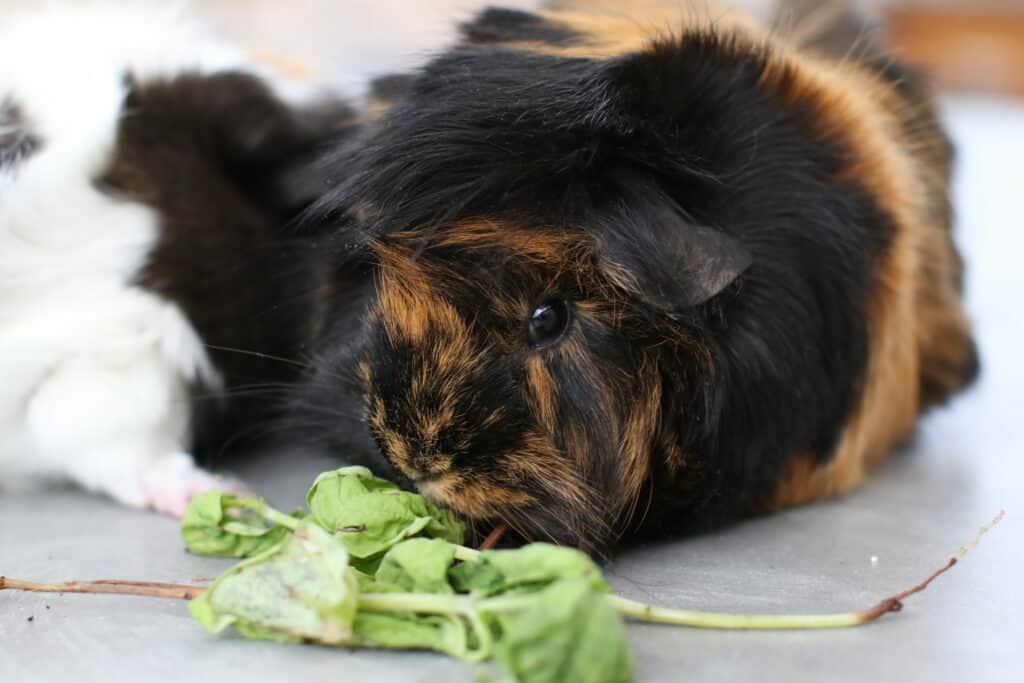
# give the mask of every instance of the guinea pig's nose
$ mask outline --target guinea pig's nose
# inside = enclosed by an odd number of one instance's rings
[[[439,478],[448,473],[449,467],[445,458],[436,455],[424,454],[412,460],[409,468],[409,478],[418,485]]]
[[[391,439],[382,446],[386,456],[397,469],[417,486],[442,476],[448,472],[449,468],[445,458],[420,444],[409,444],[404,440]]]
[[[373,436],[381,452],[396,470],[417,485],[448,474],[452,466],[452,451],[457,443],[458,432],[452,429],[453,425],[450,417],[433,413],[409,415],[407,409],[404,414],[405,418],[388,424],[387,416],[403,413],[382,400],[372,402],[369,420]]]

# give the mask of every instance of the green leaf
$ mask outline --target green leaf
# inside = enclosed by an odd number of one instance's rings
[[[196,619],[214,633],[232,626],[246,637],[288,642],[313,642],[330,645],[434,650],[474,662],[494,658],[503,668],[502,674],[522,683],[569,681],[612,683],[631,680],[633,667],[623,639],[623,626],[598,567],[581,551],[534,543],[519,549],[483,552],[478,559],[456,564],[456,558],[475,554],[459,547],[465,529],[451,513],[370,473],[365,467],[351,467],[321,474],[308,492],[309,516],[283,514],[255,498],[240,498],[214,492],[198,496],[189,508],[180,530],[188,547],[196,553],[249,558],[224,573],[188,607]]]
[[[525,588],[541,588],[558,580],[575,578],[588,580],[596,592],[609,592],[610,588],[604,580],[599,569],[590,557],[577,550],[544,543],[534,543],[517,549],[488,551],[481,554],[480,561],[466,562],[452,568],[449,573],[450,582],[458,591],[487,596]]]
[[[372,476],[365,467],[348,467],[320,475],[309,491],[307,499],[313,519],[324,528],[337,534],[352,555],[357,558],[369,558],[384,552],[402,540],[416,536],[439,538],[455,543],[462,543],[464,536],[464,527],[450,512],[437,507],[418,494],[399,490],[395,484]]]
[[[263,504],[258,499],[241,498],[216,491],[209,491],[200,494],[192,499],[182,520],[180,531],[182,538],[189,550],[199,555],[242,558],[256,555],[280,543],[291,530],[283,526],[269,524],[256,514],[239,506]]]
[[[349,561],[351,566],[357,570],[372,577],[376,574],[383,558],[383,552],[366,558],[360,558],[355,556],[350,553]]]
[[[354,497],[372,492],[383,491],[396,491],[400,490],[398,486],[392,482],[374,476],[368,468],[360,466],[350,466],[322,473],[318,476],[307,493],[307,503],[312,510],[313,500],[318,494],[326,495],[330,498],[337,498],[341,499]]]
[[[456,657],[465,659],[469,657],[469,637],[465,623],[456,616],[429,616],[399,613],[380,613],[367,612],[357,614],[354,623],[354,645],[398,649],[418,649],[438,651]]]
[[[452,594],[454,591],[448,581],[447,573],[455,559],[455,546],[445,540],[439,539],[413,538],[399,543],[391,548],[384,556],[375,576],[376,587],[372,590],[383,591],[443,594]]]
[[[493,616],[496,632],[493,657],[520,683],[561,683],[566,680],[581,683],[624,683],[632,680],[632,662],[624,636],[622,619],[603,592],[595,589],[593,580],[576,578],[558,581],[530,596],[528,607],[510,612],[500,612]]]
[[[190,602],[189,607],[194,617],[209,630],[216,632],[233,625],[246,637],[292,642],[306,640],[329,644],[350,643],[359,594],[356,577],[348,565],[348,555],[342,544],[317,525],[304,524],[275,547],[239,564],[222,574],[204,594]]]

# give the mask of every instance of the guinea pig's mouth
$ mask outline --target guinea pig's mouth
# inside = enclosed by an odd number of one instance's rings
[[[451,505],[458,486],[458,477],[450,473],[429,473],[416,470],[411,472],[404,468],[394,467],[404,480],[403,487],[416,490],[433,503],[458,511],[457,506]]]
[[[437,503],[447,504],[457,479],[452,475],[448,474],[434,475],[427,474],[410,479],[415,487],[426,497]]]
[[[467,514],[459,508],[457,495],[459,484],[458,476],[451,474],[428,474],[416,472],[414,477],[402,470],[395,468],[399,475],[396,479],[402,488],[417,491],[433,503],[450,509],[462,515]]]

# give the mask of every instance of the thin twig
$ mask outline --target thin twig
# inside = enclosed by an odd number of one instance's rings
[[[922,591],[933,581],[952,567],[979,543],[980,538],[1003,518],[1004,512],[1000,511],[992,521],[980,528],[973,540],[961,548],[959,553],[918,585],[883,600],[870,609],[858,612],[813,615],[748,615],[704,612],[657,607],[617,596],[610,596],[610,600],[622,614],[636,620],[702,628],[735,630],[812,629],[842,628],[870,623],[888,613],[900,611],[903,607],[902,600]]]
[[[495,548],[502,537],[509,529],[507,524],[502,523],[494,528],[478,547],[478,550],[485,551]]]
[[[1005,511],[1001,510],[989,523],[981,527],[971,542],[961,547],[956,556],[950,558],[946,565],[937,570],[921,583],[907,590],[883,600],[872,608],[860,613],[863,623],[868,623],[877,619],[886,613],[900,611],[903,607],[902,600],[926,589],[933,580],[950,569],[969,552],[977,546],[982,536],[1001,521],[1005,515]]]
[[[13,589],[31,592],[111,594],[131,595],[171,599],[192,599],[204,593],[207,587],[184,584],[117,580],[73,581],[54,583],[39,583],[0,576],[0,590]]]
[[[1001,510],[988,524],[982,526],[977,533],[972,541],[961,548],[955,559],[960,560],[969,552],[975,548],[979,542],[982,536],[1001,521],[1005,515],[1005,510]]]
[[[623,615],[639,620],[714,629],[814,629],[847,627],[869,623],[888,613],[900,611],[903,607],[902,600],[927,588],[936,578],[950,569],[977,545],[983,535],[1002,520],[1005,511],[1000,511],[992,521],[981,527],[972,541],[961,548],[958,554],[918,585],[888,598],[866,611],[821,615],[751,615],[721,614],[655,607],[613,595],[607,597]],[[207,591],[206,587],[185,584],[113,580],[73,581],[58,583],[38,583],[0,576],[0,590],[13,589],[34,592],[67,593],[118,594],[174,599],[193,599]],[[495,528],[481,546],[481,550],[492,547],[508,527],[503,525]],[[370,598],[387,602],[396,595],[374,596]],[[467,548],[462,548],[469,553],[477,552]]]
[[[864,624],[875,620],[887,613],[900,611],[903,607],[902,600],[927,588],[930,583],[940,575],[952,568],[957,562],[957,558],[950,558],[946,565],[935,571],[925,580],[912,588],[890,597],[886,598],[870,609],[858,613],[859,623]]]

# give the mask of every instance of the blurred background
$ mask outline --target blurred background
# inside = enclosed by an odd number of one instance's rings
[[[924,68],[943,89],[949,92],[990,92],[1024,96],[1024,0],[907,0],[872,3],[882,19],[882,27],[895,52],[908,61]]]
[[[455,21],[488,4],[528,9],[540,5],[542,0],[303,0],[183,0],[195,13],[202,15],[222,33],[260,53],[283,62],[309,76],[355,93],[360,91],[367,75],[403,69],[414,65],[445,45],[454,35]],[[1024,0],[848,0],[874,15],[893,50],[908,61],[925,68],[946,92],[983,93],[1024,96]],[[777,0],[732,0],[764,16]],[[0,20],[5,9],[39,4],[40,0],[0,0]],[[168,0],[122,0],[135,4]]]

